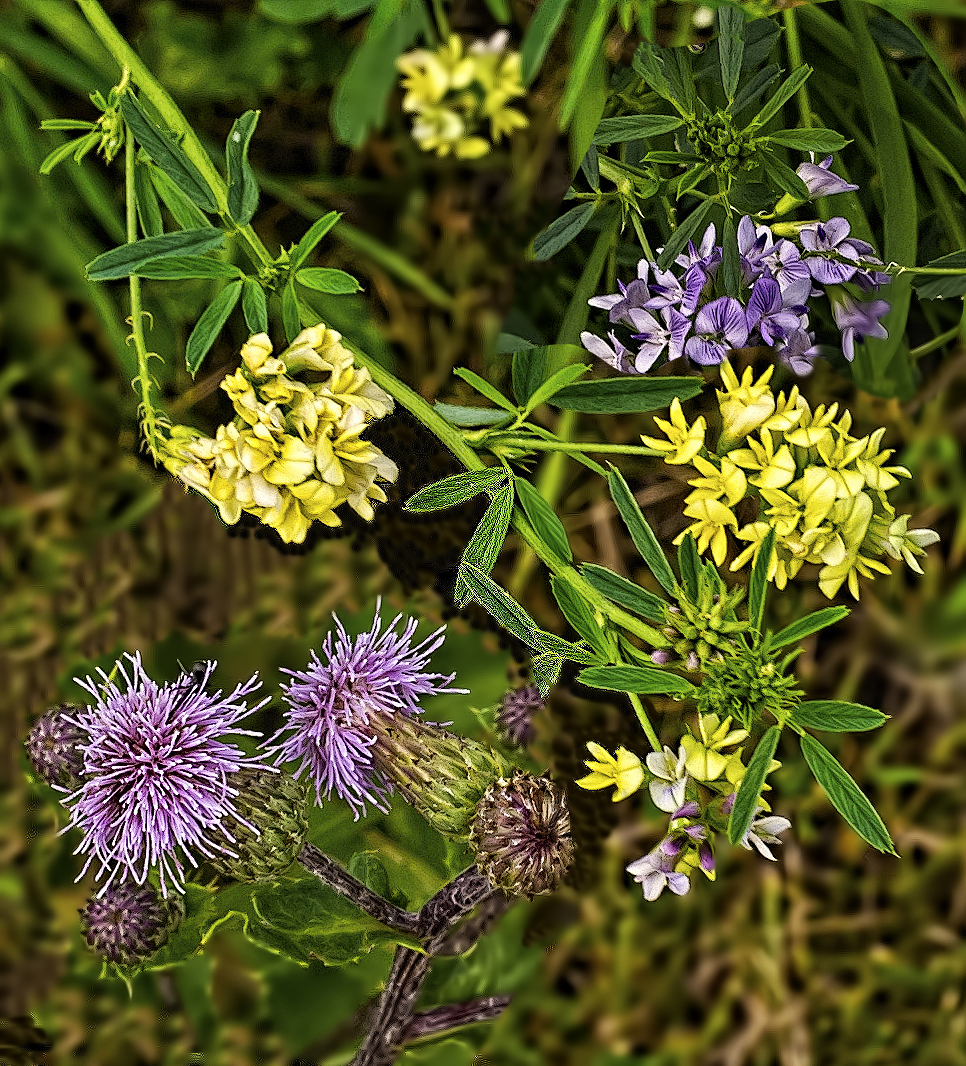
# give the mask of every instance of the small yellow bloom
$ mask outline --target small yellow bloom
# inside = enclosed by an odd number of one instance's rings
[[[679,399],[675,397],[669,409],[670,422],[656,417],[655,422],[668,439],[662,440],[645,436],[641,437],[642,442],[649,447],[668,454],[663,456],[664,462],[673,465],[689,464],[704,446],[706,423],[704,416],[700,416],[690,428],[684,416]]]
[[[721,749],[744,741],[749,735],[745,729],[731,730],[732,717],[728,717],[722,722],[716,714],[699,716],[699,727],[700,739],[687,733],[680,742],[686,754],[685,768],[688,774],[696,780],[706,782],[717,780],[725,771],[731,761],[737,753],[723,755]]]
[[[740,381],[726,359],[721,365],[721,378],[726,389],[716,391],[722,419],[722,431],[717,450],[723,454],[732,450],[736,444],[761,426],[774,413],[776,406],[775,398],[768,384],[774,371],[774,365],[770,366],[756,382],[751,368],[746,368]]]
[[[730,457],[738,466],[759,472],[753,477],[749,478],[751,484],[761,489],[779,489],[789,484],[796,476],[796,464],[787,444],[782,443],[776,452],[774,448],[773,435],[768,431],[761,431],[760,436],[760,443],[750,438],[746,442],[748,447],[730,452]]]
[[[729,508],[717,500],[697,499],[685,504],[684,514],[697,520],[674,539],[674,545],[680,544],[689,532],[695,538],[699,554],[703,554],[710,546],[715,563],[720,566],[724,562],[727,552],[727,527],[737,530],[737,519]]]
[[[694,486],[697,491],[689,495],[688,499],[719,499],[724,496],[729,506],[733,506],[743,499],[747,491],[747,479],[742,470],[727,456],[719,460],[720,468],[699,455],[694,458],[693,465],[704,476],[687,481],[689,485]]]
[[[580,787],[590,790],[600,790],[615,785],[614,803],[625,799],[639,790],[645,780],[645,773],[639,758],[623,747],[618,748],[615,757],[598,744],[591,741],[586,745],[596,761],[585,760],[585,765],[593,772],[575,782]]]

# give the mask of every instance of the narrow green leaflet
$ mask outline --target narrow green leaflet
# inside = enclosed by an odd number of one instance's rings
[[[501,466],[482,470],[467,471],[426,486],[415,493],[404,505],[405,510],[416,513],[430,512],[451,507],[470,499],[486,489],[495,487],[506,480],[506,472]]]
[[[576,344],[556,344],[552,345],[531,346],[525,350],[516,349],[512,363],[512,387],[514,395],[520,405],[524,407],[547,377],[548,368],[565,364],[575,364],[583,360],[587,354],[586,350]]]
[[[699,579],[701,566],[693,536],[689,532],[682,540],[678,550],[678,565],[682,583],[689,598],[693,601],[697,599],[699,588]]]
[[[748,603],[749,619],[753,630],[761,631],[764,611],[769,569],[774,551],[774,547],[776,536],[774,528],[770,528],[762,542],[758,555],[753,567],[749,583]]]
[[[194,376],[241,296],[242,280],[232,282],[222,289],[201,316],[188,339],[186,347],[186,361],[189,372]]]
[[[771,647],[778,648],[791,643],[795,643],[814,633],[847,617],[850,612],[849,608],[839,606],[824,608],[810,614],[786,627],[770,638]]]
[[[138,152],[139,158],[143,155],[151,182],[159,198],[171,213],[178,226],[183,230],[193,230],[206,227],[214,228],[208,216],[197,207],[160,167],[151,163],[146,153]]]
[[[686,679],[664,669],[642,666],[595,666],[583,670],[578,676],[578,680],[589,687],[641,694],[688,696],[696,692],[696,688]]]
[[[896,855],[895,847],[885,825],[873,806],[848,773],[827,749],[808,734],[802,734],[800,740],[803,754],[810,769],[835,808],[861,838],[882,852]]]
[[[290,268],[293,272],[298,270],[325,235],[337,224],[341,217],[340,212],[331,211],[314,221],[290,255]]]
[[[725,218],[722,240],[723,270],[725,293],[734,298],[738,297],[741,280],[740,263],[740,254],[737,241],[737,230],[732,211],[727,211]]]
[[[465,368],[455,368],[454,374],[466,381],[477,391],[505,410],[515,413],[516,409],[512,403],[494,386],[474,372]]]
[[[44,119],[40,125],[41,130],[49,131],[64,131],[93,130],[96,124],[83,120],[61,119]]]
[[[790,100],[806,81],[813,72],[811,67],[804,65],[794,71],[792,75],[781,84],[776,92],[761,109],[749,125],[749,128],[757,128],[763,126],[778,113],[782,106]]]
[[[362,287],[354,277],[346,272],[335,268],[306,268],[298,271],[295,277],[299,284],[320,292],[338,295],[347,294],[361,291]]]
[[[729,109],[732,114],[736,115],[746,108],[754,104],[770,85],[779,77],[780,69],[777,65],[771,64],[755,74],[738,92]]]
[[[748,764],[747,769],[737,792],[728,825],[728,840],[734,845],[740,844],[750,827],[760,802],[761,792],[781,734],[781,726],[773,725],[761,738]]]
[[[554,373],[534,391],[525,403],[525,411],[528,413],[576,381],[591,369],[586,363],[576,363],[564,367]]]
[[[484,407],[473,407],[449,404],[437,401],[434,405],[434,410],[450,423],[463,428],[474,428],[495,426],[508,421],[512,417],[508,411]]]
[[[585,228],[596,209],[596,202],[587,202],[573,208],[553,221],[543,232],[537,235],[533,242],[533,258],[539,262],[550,258],[568,244]]]
[[[597,619],[584,598],[567,582],[554,575],[551,579],[552,593],[565,618],[578,634],[606,660],[610,655],[602,621]]]
[[[835,131],[822,128],[812,128],[796,130],[784,130],[768,135],[768,140],[792,149],[804,152],[809,151],[825,154],[841,151],[850,141]]]
[[[510,20],[510,13],[508,0],[485,0],[488,9],[493,17],[499,24],[504,25]]]
[[[293,281],[291,279],[284,288],[282,296],[282,308],[283,326],[287,340],[292,343],[301,330],[301,315],[298,298]]]
[[[554,634],[539,630],[534,636],[534,642],[539,653],[552,655],[562,660],[587,665],[599,662],[599,655],[592,651],[579,645],[566,640]]]
[[[592,144],[588,149],[581,163],[581,170],[592,190],[596,192],[600,192],[600,183],[599,156],[596,147]]]
[[[49,175],[57,165],[63,161],[76,151],[78,146],[87,139],[83,138],[65,142],[54,148],[43,160],[39,168],[39,173],[43,175]],[[95,135],[97,140],[101,139],[99,135]]]
[[[546,653],[534,656],[531,662],[531,674],[533,681],[537,684],[539,693],[544,700],[548,697],[551,688],[557,681],[564,661],[550,653]]]
[[[704,221],[713,206],[713,201],[708,199],[702,201],[678,226],[671,235],[666,246],[657,261],[659,270],[666,270],[684,248]]]
[[[151,179],[149,171],[153,165],[137,159],[134,171],[134,185],[137,214],[141,230],[145,237],[157,237],[163,234],[164,226],[157,194]]]
[[[161,235],[127,243],[103,253],[86,265],[86,277],[92,281],[119,280],[137,272],[138,268],[151,261],[166,256],[197,255],[223,247],[224,233],[216,228],[205,228]]]
[[[491,502],[462,555],[464,560],[478,568],[481,572],[488,574],[494,565],[504,542],[509,526],[512,514],[514,495],[513,484],[507,484]],[[465,607],[469,601],[472,590],[458,577],[455,593],[455,601],[460,608]]]
[[[557,391],[548,401],[552,406],[585,413],[634,413],[652,411],[668,407],[675,397],[684,402],[697,395],[703,387],[703,379],[696,377],[664,377],[626,376],[619,378],[605,378],[571,384]]]
[[[662,548],[644,517],[626,482],[618,469],[612,466],[608,475],[608,482],[610,493],[639,553],[664,589],[673,596],[675,591],[676,580]]]
[[[520,48],[521,64],[521,77],[524,84],[528,86],[539,71],[547,50],[559,28],[571,0],[542,0],[532,16],[522,39]]]
[[[581,569],[582,575],[592,587],[612,601],[646,618],[658,621],[664,621],[667,605],[664,600],[627,579],[602,566],[586,562]]]
[[[804,201],[808,199],[810,194],[804,181],[798,176],[796,172],[784,163],[769,149],[761,147],[756,155],[756,159],[771,182],[785,193]]]
[[[255,278],[247,277],[243,283],[242,302],[243,314],[247,325],[252,334],[267,332],[268,327],[267,301],[264,289]]]
[[[536,347],[534,342],[513,334],[507,333],[500,333],[497,338],[495,348],[496,354],[512,354],[520,352],[525,352]]]
[[[801,702],[791,715],[791,721],[800,726],[812,729],[837,732],[866,731],[880,727],[890,717],[880,711],[871,707],[846,701],[832,700],[815,700]]]
[[[127,92],[120,100],[120,111],[138,143],[153,160],[197,207],[208,213],[217,213],[218,206],[202,175],[181,148],[177,136],[156,126],[151,120],[134,96]]]
[[[723,87],[729,103],[733,102],[737,88],[742,66],[745,36],[745,16],[738,8],[725,5],[718,9],[718,21],[719,35],[718,39],[719,57]]]
[[[606,145],[654,137],[674,131],[683,125],[683,121],[679,116],[657,115],[631,115],[605,119],[601,121],[595,132],[593,140],[593,145]]]
[[[484,572],[472,564],[465,561],[460,563],[459,578],[469,589],[472,594],[491,615],[509,632],[513,634],[530,647],[537,651],[535,636],[539,628],[519,604],[518,604]]]
[[[237,266],[220,260],[199,256],[170,256],[149,261],[131,272],[143,278],[155,280],[200,279],[239,279],[243,277],[243,273]]]
[[[259,187],[253,170],[248,161],[248,150],[260,113],[256,110],[248,110],[233,123],[226,142],[226,153],[228,184],[228,206],[231,217],[238,225],[246,225],[254,215],[259,201]]]
[[[678,200],[699,185],[710,172],[710,168],[703,164],[698,164],[687,171],[682,175],[677,184],[675,196]]]
[[[569,563],[573,559],[565,528],[554,510],[527,479],[518,477],[514,479],[517,497],[530,523],[541,537],[558,557]]]

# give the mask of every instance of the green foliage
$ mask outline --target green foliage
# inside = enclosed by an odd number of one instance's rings
[[[768,729],[758,742],[736,794],[728,825],[728,839],[734,845],[739,844],[745,837],[759,808],[762,789],[781,734],[781,725],[774,725]]]

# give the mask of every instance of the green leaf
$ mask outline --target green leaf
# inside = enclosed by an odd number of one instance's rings
[[[88,280],[99,281],[124,279],[148,262],[167,256],[183,256],[203,253],[223,247],[224,233],[214,227],[161,235],[127,243],[103,253],[87,264],[86,273]]]
[[[138,267],[133,273],[140,277],[155,280],[200,279],[239,279],[243,277],[243,273],[238,267],[224,261],[200,256],[168,256],[152,260]]]
[[[139,151],[138,156],[143,158],[151,183],[160,199],[170,212],[178,226],[183,230],[191,230],[205,228],[214,228],[210,220],[182,191],[161,168],[151,162],[145,153]]]
[[[534,342],[513,334],[505,333],[500,333],[497,338],[495,349],[495,354],[511,354],[525,352],[536,347]]]
[[[264,290],[258,280],[252,277],[247,277],[243,283],[242,302],[243,313],[247,326],[252,334],[267,332],[268,328],[267,300]]]
[[[890,717],[874,708],[852,702],[835,700],[802,701],[791,714],[791,720],[797,725],[811,729],[839,732],[866,731],[880,727]]]
[[[778,648],[791,643],[796,643],[808,636],[847,617],[850,612],[849,608],[839,606],[824,608],[810,614],[786,627],[770,638],[771,647]]]
[[[808,734],[801,734],[800,741],[804,757],[812,772],[833,805],[858,835],[874,847],[883,852],[896,855],[895,848],[887,829],[873,806],[841,764],[817,741]]]
[[[555,575],[551,577],[551,587],[553,595],[565,618],[578,634],[606,660],[609,656],[609,648],[605,636],[603,624],[598,620],[583,597],[567,582]]]
[[[719,34],[718,38],[719,58],[723,87],[729,103],[733,102],[737,88],[742,66],[745,35],[745,19],[743,13],[735,7],[723,6],[718,9],[718,22]]]
[[[584,669],[578,676],[578,680],[589,687],[640,694],[688,696],[698,691],[687,679],[664,669],[642,666],[597,666]]]
[[[534,642],[538,651],[543,654],[549,654],[563,661],[570,661],[580,664],[596,664],[599,660],[599,655],[595,652],[564,639],[554,634],[539,630],[535,635]],[[605,659],[608,654],[605,650]]]
[[[520,477],[515,477],[514,481],[517,497],[530,523],[544,541],[558,557],[569,563],[573,558],[564,526],[553,509],[530,482]]]
[[[163,234],[164,226],[157,194],[150,176],[150,170],[154,166],[139,159],[135,162],[134,181],[135,199],[139,223],[144,237],[157,237]]]
[[[452,476],[430,485],[425,486],[414,494],[404,505],[405,510],[416,513],[430,512],[451,507],[470,499],[488,488],[495,487],[508,478],[506,472],[501,466],[482,470],[469,471]]]
[[[701,202],[678,226],[671,235],[663,251],[658,258],[658,268],[665,271],[684,248],[707,216],[713,205],[713,201],[709,199]]]
[[[629,115],[605,119],[600,122],[593,138],[593,145],[605,145],[655,137],[671,132],[683,126],[683,120],[677,115]]]
[[[675,196],[678,200],[700,184],[703,179],[710,173],[710,169],[704,164],[698,164],[687,171],[682,175],[677,184]]]
[[[723,230],[722,242],[723,256],[723,270],[725,294],[737,298],[741,284],[740,255],[737,240],[737,232],[733,214],[730,210],[726,212]]]
[[[635,499],[621,473],[616,467],[611,466],[608,476],[608,482],[610,493],[639,553],[664,589],[673,596],[675,594],[676,580],[662,548],[644,517]]]
[[[781,69],[775,64],[771,64],[755,74],[738,92],[733,102],[728,109],[732,114],[736,115],[746,108],[755,103],[764,92],[778,77]]]
[[[376,0],[258,0],[258,11],[270,19],[293,24],[305,24],[333,16],[339,19],[350,19],[376,6]]]
[[[491,571],[499,554],[508,531],[513,509],[514,487],[512,483],[505,486],[491,502],[468,544],[463,554],[463,560],[473,565],[486,575]],[[454,597],[457,606],[461,608],[466,606],[471,596],[471,588],[458,577]]]
[[[49,175],[56,166],[70,156],[87,138],[79,138],[73,140],[67,141],[54,148],[44,159],[40,165],[39,169],[39,173],[43,175]]]
[[[466,381],[477,391],[505,410],[516,413],[516,408],[497,388],[469,369],[460,367],[455,369],[454,374]]]
[[[607,378],[575,383],[560,390],[549,401],[552,406],[587,413],[630,413],[651,411],[668,407],[675,397],[684,401],[697,395],[703,386],[703,380],[696,377],[651,377],[635,377]]]
[[[753,567],[749,585],[748,601],[749,619],[753,631],[761,632],[764,612],[767,586],[768,574],[774,551],[776,535],[774,528],[770,528],[764,538],[756,560]]]
[[[290,255],[290,270],[294,272],[300,268],[324,236],[329,233],[341,218],[341,213],[334,211],[330,211],[313,222]]]
[[[592,190],[596,192],[600,192],[600,182],[599,159],[597,148],[592,144],[588,149],[581,163],[581,170]]]
[[[530,20],[522,39],[520,48],[521,64],[521,75],[524,85],[529,85],[539,71],[547,51],[562,22],[570,0],[542,0]]]
[[[124,119],[139,144],[150,157],[197,207],[208,213],[217,213],[218,206],[207,184],[198,169],[182,150],[177,136],[156,126],[133,95],[126,93],[120,99],[120,109]]]
[[[495,20],[501,25],[506,25],[510,19],[510,12],[508,4],[508,0],[485,0],[488,9]]]
[[[567,129],[576,110],[595,63],[601,55],[614,0],[579,0],[577,17],[573,22],[572,53],[570,68],[560,105],[560,129]]]
[[[95,129],[95,124],[91,122],[82,120],[62,119],[46,119],[41,122],[40,129],[47,131],[64,131],[91,130]]]
[[[664,50],[647,41],[643,41],[638,46],[632,59],[632,68],[647,84],[654,91],[660,96],[670,102],[674,100],[663,56]]]
[[[563,364],[575,364],[581,362],[586,356],[586,350],[575,344],[555,344],[551,345],[532,346],[526,350],[518,350],[514,355],[512,366],[512,387],[515,398],[521,406],[526,406],[539,387],[547,378],[548,369]]]
[[[965,272],[961,275],[917,275],[912,278],[912,284],[920,298],[932,299],[959,296],[966,293],[966,249],[946,255],[926,264],[927,268],[942,269],[961,269]]]
[[[531,663],[531,677],[538,687],[538,691],[543,699],[547,698],[552,687],[557,682],[564,661],[550,653],[533,656]]]
[[[768,101],[746,128],[752,130],[764,126],[798,91],[813,72],[812,68],[807,65],[803,65],[795,70],[792,75],[781,84],[776,92]]]
[[[542,403],[549,400],[589,371],[590,367],[584,363],[576,363],[563,367],[552,375],[536,389],[526,402],[525,407],[526,414],[532,411]]]
[[[283,327],[288,342],[292,343],[301,330],[301,315],[298,296],[293,281],[289,280],[283,291],[282,298],[282,307]]]
[[[311,289],[325,293],[340,295],[361,291],[362,287],[354,277],[346,272],[335,268],[309,268],[299,270],[295,277],[299,283]]]
[[[683,537],[678,550],[678,565],[682,583],[685,590],[692,602],[696,602],[699,590],[700,570],[701,566],[693,536],[689,533]]]
[[[521,606],[517,603],[485,573],[477,567],[465,561],[460,563],[459,578],[487,611],[506,629],[536,651],[537,645],[535,639],[538,627]]]
[[[434,405],[434,410],[453,425],[465,428],[472,428],[494,426],[507,422],[512,417],[508,411],[486,407],[474,407],[449,404],[437,401]]]
[[[242,289],[242,281],[238,280],[230,283],[221,290],[199,319],[188,339],[186,347],[186,361],[189,372],[194,376],[240,298]]]
[[[592,587],[612,601],[646,618],[658,621],[664,621],[667,604],[659,597],[629,580],[602,566],[586,562],[581,569],[582,575]]]
[[[755,158],[770,181],[783,192],[788,194],[800,200],[808,200],[810,196],[807,185],[795,172],[768,149],[761,147],[757,152]]]
[[[728,839],[734,845],[739,845],[744,838],[750,827],[760,803],[762,789],[781,734],[781,726],[775,724],[762,736],[750,760],[737,792],[728,825]]]
[[[556,219],[541,233],[533,241],[533,258],[538,261],[547,260],[573,240],[585,227],[596,210],[596,202],[586,202],[568,211]]]
[[[226,142],[226,153],[228,184],[228,207],[230,216],[239,225],[245,225],[251,221],[259,203],[259,186],[253,170],[248,161],[249,145],[257,124],[260,112],[256,110],[248,110],[233,123]]]
[[[827,154],[840,151],[850,143],[845,137],[833,130],[820,128],[793,130],[783,130],[769,135],[767,140],[795,150]]]

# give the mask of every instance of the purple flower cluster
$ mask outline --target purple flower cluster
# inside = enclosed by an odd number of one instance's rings
[[[722,294],[721,280],[722,248],[717,244],[714,224],[708,226],[698,247],[691,241],[670,270],[643,258],[638,264],[637,277],[627,284],[618,281],[620,292],[591,298],[590,305],[608,311],[610,323],[631,330],[628,344],[611,328],[608,341],[588,331],[580,334],[583,347],[622,373],[644,374],[665,354],[669,361],[685,356],[699,366],[718,365],[733,348],[770,345],[796,374],[807,374],[819,353],[809,321],[809,300],[828,295],[834,319],[840,330],[843,354],[851,362],[858,340],[887,335],[879,320],[890,308],[884,300],[860,301],[841,286],[849,282],[867,294],[890,281],[889,275],[874,268],[882,265],[870,244],[851,236],[849,222],[843,218],[797,226],[797,241],[776,236],[772,229],[744,215],[737,228],[741,299]],[[855,188],[828,171],[829,160],[801,165],[800,174],[816,196]]]

